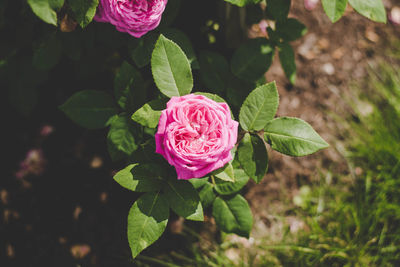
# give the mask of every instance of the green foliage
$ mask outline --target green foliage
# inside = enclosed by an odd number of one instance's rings
[[[253,90],[245,100],[240,110],[239,119],[241,127],[245,130],[252,131],[252,130],[257,131],[263,129],[267,122],[273,119],[276,113],[278,107],[279,99],[278,93],[275,82],[273,82],[260,86]]]
[[[235,181],[234,170],[231,163],[228,163],[223,167],[213,172],[213,174],[215,177],[224,181],[230,182],[234,182]]]
[[[132,120],[133,120],[138,123],[145,127],[154,128],[158,125],[159,119],[161,115],[161,111],[165,108],[165,104],[163,100],[155,99],[145,104],[132,115]]]
[[[231,64],[231,69],[234,74],[238,77],[247,81],[256,81],[260,79],[270,67],[274,54],[274,49],[268,40],[264,38],[258,38],[254,39],[250,39],[239,47],[235,52],[232,57]]]
[[[176,44],[162,35],[161,34],[155,46],[151,59],[151,64],[154,81],[161,92],[168,97],[185,95],[191,92],[193,85],[193,79],[189,62],[186,56],[180,47]]]
[[[92,129],[97,129],[106,127],[110,123],[110,119],[115,115],[116,115],[117,111],[114,101],[111,96],[106,93],[102,91],[89,90],[85,90],[76,93],[67,100],[64,104],[59,107],[68,117],[76,123],[85,128]]]
[[[322,4],[325,12],[331,21],[334,22],[338,21],[341,18],[345,11],[347,4],[348,0],[322,0]]]
[[[131,65],[128,62],[124,61],[119,69],[116,74],[114,80],[114,94],[117,102],[122,109],[129,111],[133,111],[134,107],[138,106],[137,104],[145,101],[143,92],[145,88],[144,80],[140,72]]]
[[[204,221],[203,209],[197,192],[192,185],[188,181],[182,180],[172,180],[172,179],[166,182],[168,186],[165,189],[165,195],[168,200],[170,206],[173,211],[177,214],[187,219],[197,221]]]
[[[223,195],[229,195],[234,194],[240,191],[247,183],[249,179],[249,175],[248,177],[245,172],[241,169],[234,169],[235,181],[233,182],[228,182],[220,180],[216,180],[215,190],[218,194]]]
[[[114,180],[123,187],[132,191],[139,192],[146,192],[159,191],[164,185],[163,181],[160,179],[160,175],[156,172],[158,166],[149,164],[135,164],[131,164],[121,170],[114,176]]]
[[[276,150],[284,154],[292,156],[303,156],[311,154],[321,149],[326,148],[329,146],[315,131],[309,124],[297,118],[282,117],[270,121],[264,128],[265,133],[264,134],[265,141],[269,143],[272,149]]]
[[[168,203],[164,196],[159,192],[155,193],[151,192],[152,193],[147,193],[140,197],[132,206],[129,212],[128,219],[128,239],[132,254],[133,259],[144,249],[156,241],[161,236],[165,229],[169,218],[169,212]]]
[[[281,64],[286,76],[291,83],[293,84],[295,83],[296,75],[296,68],[295,57],[293,49],[288,43],[282,43],[279,48],[279,56]]]
[[[214,200],[213,205],[213,215],[215,219],[217,226],[223,231],[229,233],[235,233],[241,236],[249,237],[253,222],[251,211],[249,206],[246,200],[240,195],[234,195],[227,197],[218,197]]]
[[[96,10],[99,3],[99,0],[67,0],[76,20],[82,28],[86,27],[93,19],[96,13]]]
[[[382,0],[349,0],[349,3],[357,12],[366,17],[377,22],[381,22],[386,23],[387,20],[386,13]]]
[[[282,21],[286,20],[287,17],[290,9],[291,4],[291,0],[267,0],[267,14],[277,21]]]
[[[306,26],[296,19],[292,18],[282,21],[278,21],[276,25],[276,31],[277,33],[284,41],[289,42],[293,41],[300,38],[306,34],[307,30]]]
[[[57,26],[57,11],[59,11],[64,4],[64,0],[28,0],[28,3],[32,9],[33,12],[41,19],[45,22]]]
[[[225,1],[238,6],[242,7],[249,4],[255,4],[263,0],[225,0]]]
[[[262,179],[267,171],[268,165],[268,156],[266,148],[263,140],[256,136],[246,133],[240,143],[238,149],[238,158],[243,169],[249,177],[250,176],[255,182],[259,183]]]
[[[133,127],[132,123],[128,117],[124,114],[120,114],[115,118],[112,119],[110,128],[108,133],[107,140],[109,152],[113,160],[119,160],[131,156],[134,151],[136,151],[137,147],[134,136],[135,132],[135,128]]]

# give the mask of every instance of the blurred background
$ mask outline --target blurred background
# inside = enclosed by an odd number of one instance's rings
[[[311,1],[294,0],[289,14],[308,26],[308,33],[294,44],[297,67],[297,80],[293,86],[285,77],[277,57],[266,75],[266,81],[276,80],[280,96],[278,115],[298,117],[310,123],[332,147],[311,156],[292,158],[270,151],[269,172],[259,185],[250,182],[243,191],[251,207],[255,221],[250,239],[219,233],[211,216],[207,216],[205,223],[185,222],[179,217],[171,219],[163,237],[132,261],[126,235],[126,219],[129,208],[138,196],[121,187],[112,179],[113,174],[125,165],[113,162],[108,155],[105,130],[84,130],[72,122],[57,108],[72,94],[83,89],[112,89],[114,72],[129,49],[129,36],[120,33],[108,24],[91,23],[86,29],[54,33],[54,29],[38,20],[26,4],[15,1],[0,1],[0,86],[5,94],[3,131],[5,148],[2,165],[5,171],[0,179],[0,266],[380,266],[400,266],[400,117],[400,1],[384,1],[390,20],[387,24],[375,23],[348,9],[338,23],[332,24],[324,13],[320,3],[312,5]],[[197,51],[211,47],[225,55],[231,55],[235,42],[228,44],[218,25],[223,25],[219,2],[208,0],[201,3],[184,1],[172,25],[185,30]],[[250,25],[247,34],[251,37],[264,35],[263,22]],[[56,43],[36,52],[43,38]],[[43,68],[36,69],[29,64],[33,58]],[[72,38],[81,39],[78,48]]]

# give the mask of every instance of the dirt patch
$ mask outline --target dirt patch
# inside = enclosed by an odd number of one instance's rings
[[[281,216],[294,207],[291,203],[292,197],[297,193],[300,186],[317,181],[323,175],[329,171],[346,174],[348,169],[340,150],[339,132],[341,127],[334,115],[345,116],[350,111],[346,101],[346,96],[349,91],[352,83],[363,79],[367,74],[368,67],[382,57],[386,48],[393,37],[399,36],[400,31],[398,26],[373,22],[357,14],[349,6],[343,17],[337,23],[332,24],[324,13],[320,4],[312,11],[306,10],[303,5],[303,1],[293,1],[290,17],[296,17],[308,27],[308,33],[301,39],[292,44],[296,53],[297,77],[295,85],[291,85],[285,77],[276,54],[273,64],[266,75],[268,81],[276,81],[280,96],[280,103],[277,116],[287,116],[298,117],[310,123],[321,136],[330,143],[331,147],[313,155],[299,158],[293,158],[282,155],[273,151],[269,151],[270,160],[268,173],[260,185],[250,184],[246,196],[250,203],[256,219],[254,233],[265,235],[274,236],[278,239],[280,235],[274,232],[281,220],[275,220],[277,215]],[[392,2],[386,1],[386,8],[392,7]],[[256,228],[265,228],[261,232]]]

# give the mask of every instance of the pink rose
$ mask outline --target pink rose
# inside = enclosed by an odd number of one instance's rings
[[[96,15],[95,14],[94,20],[101,22],[107,22],[115,25],[117,30],[122,32],[126,32],[138,38],[157,27],[160,22],[162,14],[167,4],[167,0],[100,0]]]
[[[200,95],[189,94],[181,97],[172,97],[167,104],[167,108],[162,111],[158,126],[158,130],[155,136],[156,144],[156,152],[164,156],[175,168],[179,179],[199,178],[204,176],[214,170],[221,168],[233,158],[230,151],[234,146],[237,140],[238,122],[232,120],[229,107],[226,103],[218,103],[204,96]]]

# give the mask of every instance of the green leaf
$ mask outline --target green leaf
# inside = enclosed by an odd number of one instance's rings
[[[156,42],[158,38],[158,34],[154,32],[150,32],[139,39],[138,42],[137,46],[132,47],[129,49],[130,55],[133,60],[137,66],[137,67],[141,68],[149,64],[150,62],[152,53]]]
[[[234,169],[235,178],[235,182],[227,182],[219,180],[216,181],[216,184],[215,191],[221,195],[228,195],[236,193],[240,191],[247,183],[249,179],[249,176],[241,169]]]
[[[292,48],[288,43],[285,42],[280,44],[279,49],[279,56],[281,64],[286,76],[292,84],[294,84],[296,79],[296,68],[295,57],[294,52]]]
[[[132,111],[136,103],[144,103],[145,94],[141,93],[145,90],[144,80],[141,74],[138,70],[128,63],[124,61],[119,69],[116,74],[114,81],[114,91],[115,97],[120,107],[125,110]]]
[[[241,7],[242,7],[249,4],[255,4],[260,2],[263,0],[225,0],[225,1],[238,6]]]
[[[165,189],[165,194],[171,208],[178,215],[190,220],[199,221],[204,221],[203,210],[199,196],[197,192],[192,185],[188,181],[182,180],[168,180],[168,185]]]
[[[347,0],[322,0],[322,4],[325,12],[329,18],[333,23],[337,21],[341,18],[345,11],[347,4]]]
[[[221,97],[216,94],[209,93],[205,92],[196,92],[193,94],[198,95],[202,95],[216,102],[221,103],[226,103],[226,101]]]
[[[176,96],[182,96],[190,93],[193,86],[193,78],[189,62],[186,56],[179,46],[162,35],[161,34],[155,46],[151,59],[151,65],[153,77],[156,84],[161,93],[169,97]]]
[[[276,33],[285,41],[290,42],[295,40],[298,39],[303,36],[307,33],[307,30],[306,26],[296,19],[292,18],[290,18],[282,22],[277,22],[276,27]]]
[[[281,117],[271,121],[265,126],[264,131],[265,131],[264,136],[265,140],[271,145],[272,149],[276,150],[284,154],[292,156],[303,156],[311,154],[321,149],[326,148],[329,146],[315,131],[309,124],[302,120],[297,118]]]
[[[349,4],[359,13],[364,16],[374,21],[379,22],[386,23],[387,19],[385,8],[383,4],[382,0],[349,0]]]
[[[255,81],[259,79],[266,73],[270,66],[273,58],[274,53],[274,49],[266,38],[257,38],[255,39],[251,39],[246,42],[239,47],[234,53],[231,62],[231,69],[234,74],[238,77],[247,81]]]
[[[59,61],[62,53],[62,44],[60,40],[56,34],[52,34],[50,37],[40,44],[38,48],[35,49],[32,62],[33,66],[39,70],[49,70],[53,68]]]
[[[268,166],[268,156],[265,144],[258,136],[254,136],[246,133],[239,145],[238,150],[238,158],[244,170],[255,182],[259,183],[264,176],[267,170]]]
[[[150,192],[159,190],[164,185],[163,181],[159,178],[160,174],[156,172],[157,168],[157,165],[147,164],[131,164],[126,167],[118,172],[114,177],[114,180],[123,187],[132,191],[139,192]]]
[[[217,226],[223,231],[227,233],[234,233],[244,237],[248,238],[250,234],[253,222],[252,214],[249,206],[246,200],[240,195],[236,195],[229,197],[218,197],[214,200],[213,207],[213,216],[215,219]]]
[[[106,127],[108,125],[110,118],[117,114],[117,110],[115,106],[113,98],[107,93],[102,91],[88,90],[84,90],[76,93],[67,100],[64,104],[59,107],[69,118],[79,125],[85,128],[92,129],[97,129]]]
[[[272,82],[267,84],[260,86],[253,90],[244,101],[239,114],[239,121],[242,128],[247,131],[258,131],[264,128],[267,122],[273,119],[276,113],[278,107],[279,101],[279,97],[275,82]]]
[[[208,181],[209,177],[204,177],[206,178],[193,178],[188,180],[193,186],[196,189],[198,189],[202,187],[206,184],[208,183]]]
[[[215,177],[224,181],[233,182],[235,181],[234,171],[231,163],[227,163],[225,166],[213,172],[213,174]]]
[[[177,44],[183,51],[187,57],[193,69],[199,69],[199,64],[191,42],[190,40],[185,33],[177,29],[173,28],[167,28],[162,31],[162,34],[167,38],[171,40]]]
[[[216,197],[216,195],[214,191],[214,187],[211,183],[207,182],[202,188],[199,193],[199,195],[203,208],[207,208],[208,207],[212,204]],[[191,180],[193,180],[192,178]]]
[[[28,0],[28,3],[32,9],[33,12],[42,20],[47,23],[57,26],[57,15],[56,11],[58,11],[64,4],[64,0]]]
[[[268,0],[267,2],[267,6],[266,11],[268,15],[277,21],[281,21],[286,20],[287,17],[290,9],[291,4],[291,0]]]
[[[133,258],[135,258],[139,253],[157,240],[162,234],[166,228],[169,216],[169,212],[168,201],[159,193],[147,193],[140,197],[132,206],[129,212],[128,219],[127,235]]]
[[[82,28],[85,28],[93,19],[96,13],[96,10],[99,3],[99,0],[68,0],[69,5],[71,8],[74,15],[75,20],[77,21]]]
[[[153,128],[157,127],[162,110],[165,109],[166,105],[164,101],[157,99],[155,99],[144,105],[139,109],[132,115],[132,120],[146,127]]]
[[[227,60],[221,55],[217,53],[209,51],[202,51],[199,55],[200,71],[200,75],[202,80],[206,87],[212,91],[215,91],[219,93],[224,93],[229,84],[232,75],[229,68],[229,64]]]
[[[117,160],[128,157],[138,148],[135,142],[134,134],[135,130],[133,127],[132,123],[128,117],[123,115],[119,115],[114,119],[112,120],[110,129],[108,133],[107,140],[109,151],[111,156],[113,160]]]

